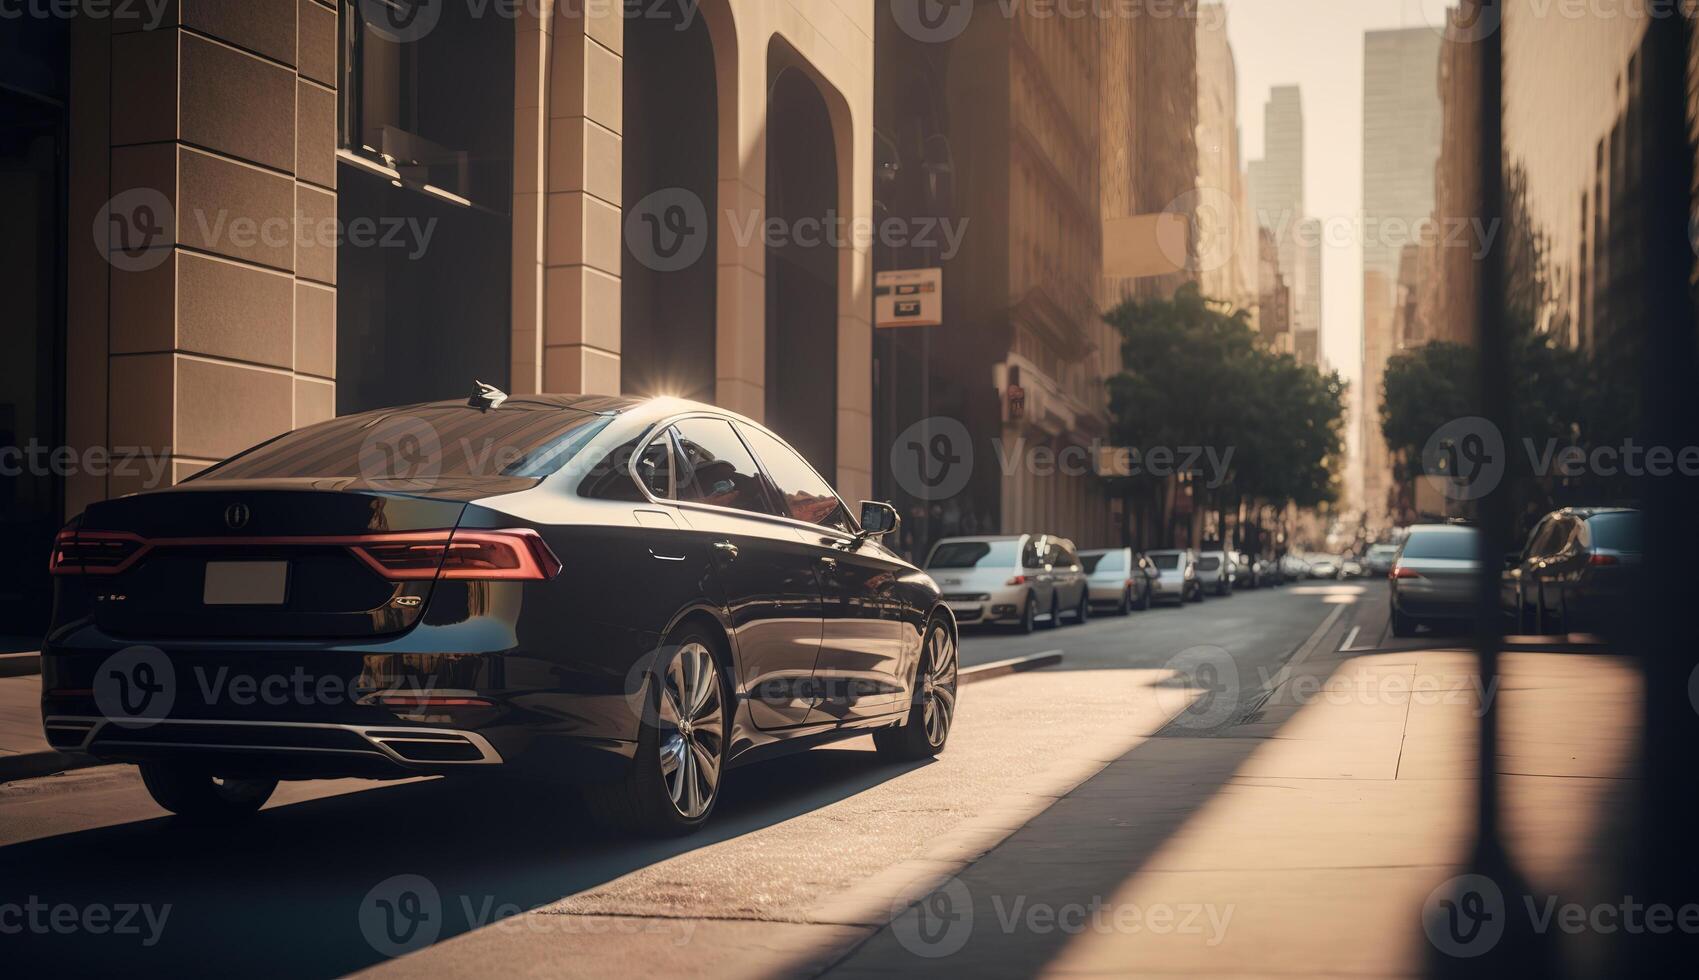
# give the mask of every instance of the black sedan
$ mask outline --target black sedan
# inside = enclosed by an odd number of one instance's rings
[[[761,425],[701,403],[588,396],[507,396],[485,389],[472,398],[348,416],[279,436],[168,489],[95,503],[60,533],[50,563],[57,582],[52,626],[42,648],[44,725],[51,744],[109,761],[138,763],[151,794],[167,810],[202,819],[228,819],[257,811],[281,779],[497,773],[584,784],[592,808],[612,824],[656,834],[690,832],[710,817],[726,768],[804,745],[870,733],[882,754],[913,761],[944,749],[956,705],[957,628],[932,579],[879,543],[898,523],[889,505],[864,502],[856,515],[798,453]]]

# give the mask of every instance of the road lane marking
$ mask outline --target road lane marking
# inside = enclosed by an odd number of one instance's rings
[[[1349,652],[1357,637],[1361,629],[1360,625],[1354,625],[1339,648],[1339,652]]]

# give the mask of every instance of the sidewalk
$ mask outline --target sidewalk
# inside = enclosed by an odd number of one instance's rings
[[[48,746],[42,730],[40,701],[41,677],[37,674],[29,676],[0,677],[0,783],[52,774],[68,769],[82,768],[93,763],[84,756],[57,752]]]
[[[1443,898],[1435,890],[1458,874],[1471,842],[1479,685],[1473,653],[1455,649],[1339,653],[1343,623],[1317,652],[1293,669],[1259,713],[1225,730],[1187,731],[1184,717],[1110,764],[974,863],[942,883],[836,965],[831,975],[853,976],[939,965],[961,975],[1073,974],[1414,975],[1424,973],[1443,937],[1429,941],[1422,916]],[[1639,676],[1631,663],[1608,655],[1520,651],[1503,656],[1500,722],[1504,838],[1533,895],[1566,903],[1584,897],[1605,902],[1622,835],[1612,833],[1632,798]],[[1555,936],[1580,976],[1599,949],[1588,941]],[[1363,647],[1381,634],[1370,610],[1361,610]],[[1510,915],[1528,914],[1507,894],[1500,907]]]

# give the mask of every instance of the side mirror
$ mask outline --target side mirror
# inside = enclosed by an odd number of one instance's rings
[[[863,534],[868,537],[881,537],[895,532],[900,525],[900,517],[895,508],[886,503],[873,501],[863,501],[861,505],[860,522]]]

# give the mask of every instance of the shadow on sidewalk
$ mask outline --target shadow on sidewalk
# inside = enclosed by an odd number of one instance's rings
[[[164,817],[0,847],[0,878],[8,896],[79,909],[145,906],[168,911],[157,945],[142,947],[143,937],[48,927],[8,937],[4,959],[16,976],[107,972],[117,962],[137,976],[339,976],[386,960],[370,938],[377,901],[394,901],[382,884],[397,875],[422,875],[440,899],[438,942],[479,927],[495,908],[532,910],[666,859],[773,825],[850,797],[919,767],[881,763],[875,753],[831,748],[770,763],[753,779],[750,770],[731,770],[716,817],[702,833],[681,840],[647,841],[614,836],[587,824],[576,795],[548,788],[478,781],[435,780],[387,786],[268,809],[245,827],[226,829],[198,828]]]

